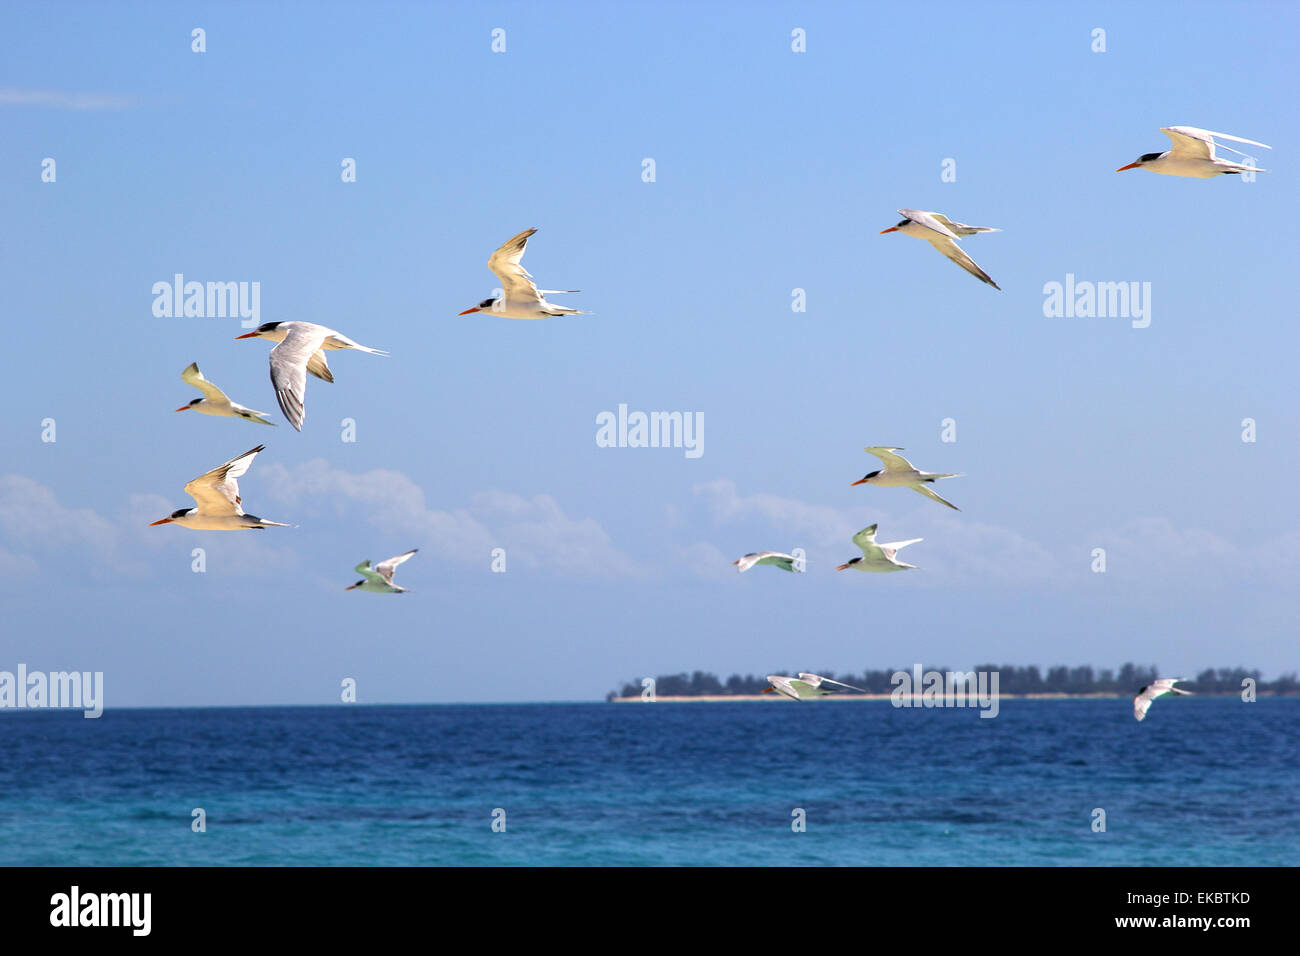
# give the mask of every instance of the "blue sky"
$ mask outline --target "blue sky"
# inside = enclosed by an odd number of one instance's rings
[[[330,703],[350,676],[364,701],[589,700],[644,674],[929,665],[1158,663],[1167,672],[1241,664],[1273,674],[1295,669],[1300,530],[1291,487],[1296,455],[1297,10],[1293,5],[790,4],[122,5],[10,3],[0,9],[0,273],[8,320],[0,472],[0,669],[103,670],[108,705]],[[191,280],[260,282],[262,321],[307,319],[393,355],[332,353],[335,384],[309,380],[305,431],[284,425],[267,378],[266,344],[236,340],[238,318],[154,318],[152,287],[179,272]],[[1256,181],[1183,179],[1114,169],[1166,146],[1163,125],[1196,125],[1268,142]],[[188,503],[183,483],[261,441],[268,445],[241,484],[248,511],[299,526],[244,535],[145,525]],[[493,292],[490,251],[525,227],[539,227],[523,262],[543,286],[584,290],[562,301],[595,314],[534,323],[456,314]],[[596,447],[596,415],[619,407],[703,414],[705,451]],[[1150,282],[1152,322],[1043,316],[1045,283],[1078,280]],[[905,206],[1004,230],[963,244],[1004,291],[984,286],[909,236],[880,234]],[[942,489],[960,515],[905,490],[848,486],[875,466],[863,445],[900,445],[920,468],[964,473]],[[858,529],[875,521],[883,540],[924,537],[906,556],[925,570],[891,575],[836,574]],[[273,412],[278,429],[170,411],[196,395],[178,377],[191,360],[240,403]],[[345,592],[354,564],[415,548],[398,598]],[[730,567],[746,551],[799,547],[810,555],[806,575]],[[491,572],[491,548],[506,549],[507,572]],[[356,159],[357,182],[340,182],[343,158]],[[206,573],[191,572],[193,547],[206,548]],[[191,52],[192,28],[206,30],[206,53]],[[793,29],[806,30],[807,53],[791,52]],[[1096,547],[1106,548],[1107,572],[1090,570]],[[806,290],[807,312],[791,311],[793,289]],[[40,181],[44,158],[56,160],[56,182]],[[343,418],[356,420],[356,442],[341,441]]]

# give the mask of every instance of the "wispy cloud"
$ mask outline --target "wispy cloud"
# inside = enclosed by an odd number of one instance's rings
[[[263,470],[273,497],[300,508],[330,510],[340,514],[359,508],[373,526],[387,533],[410,536],[415,544],[456,563],[489,567],[493,548],[505,548],[508,567],[548,568],[558,573],[605,577],[640,576],[648,570],[614,546],[609,536],[595,519],[569,517],[553,497],[541,494],[530,498],[499,491],[486,491],[473,495],[466,506],[452,509],[430,508],[422,487],[399,471],[377,469],[361,473],[345,471],[319,459],[290,468],[274,464]]]
[[[1144,582],[1163,581],[1185,586],[1191,581],[1225,581],[1247,576],[1256,576],[1289,584],[1300,571],[1300,532],[1291,531],[1244,546],[1221,536],[1207,527],[1178,525],[1164,516],[1136,519],[1116,528],[1099,530],[1091,539],[1091,545],[1106,548],[1109,573]]]
[[[172,512],[176,505],[157,494],[132,495],[116,520],[91,508],[66,506],[51,489],[26,476],[12,473],[0,475],[0,580],[18,580],[57,573],[63,580],[124,578],[146,579],[158,574],[158,555],[169,551],[182,566],[189,567],[192,548],[202,545],[209,556],[208,571],[216,574],[253,575],[295,566],[298,560],[290,548],[264,542],[244,533],[198,535],[169,528],[148,528],[149,522]]]
[[[0,87],[0,106],[23,107],[84,111],[124,110],[137,106],[137,100],[125,95],[110,93],[28,89],[9,87]]]
[[[102,556],[110,552],[116,547],[117,530],[111,522],[89,508],[73,508],[62,505],[52,490],[23,475],[17,474],[0,474],[0,536],[12,554],[72,547],[88,549]]]
[[[121,528],[91,508],[64,506],[51,489],[22,474],[0,474],[0,565],[8,577],[47,574],[53,566],[64,568],[69,564],[80,566],[84,560],[90,573],[101,574],[107,571],[135,576],[145,573],[145,566],[132,560],[123,552]]]

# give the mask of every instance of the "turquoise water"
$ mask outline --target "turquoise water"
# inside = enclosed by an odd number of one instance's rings
[[[996,719],[980,719],[976,710],[903,710],[883,702],[468,705],[107,711],[99,721],[68,712],[0,711],[0,863],[38,865],[290,864],[295,865],[569,864],[1052,865],[1289,865],[1300,862],[1300,699],[1165,699],[1138,725],[1127,700],[1004,701]],[[191,832],[192,809],[206,811],[206,833]],[[1091,830],[1093,808],[1106,810],[1106,833]],[[795,807],[806,811],[806,832],[791,831]],[[496,808],[505,810],[505,833],[491,830]]]

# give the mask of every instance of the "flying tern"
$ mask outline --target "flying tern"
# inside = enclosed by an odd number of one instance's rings
[[[204,397],[195,399],[175,410],[177,412],[192,410],[208,415],[230,417],[239,417],[262,424],[274,426],[275,425],[264,417],[266,413],[255,411],[230,400],[223,391],[205,378],[200,371],[196,363],[191,363],[181,374],[182,380],[201,391]]]
[[[1187,679],[1181,678],[1175,679],[1159,679],[1150,684],[1143,687],[1134,698],[1134,715],[1137,721],[1143,721],[1152,703],[1159,697],[1171,695],[1191,695],[1192,692],[1182,690],[1172,686],[1176,683]]]
[[[489,298],[458,314],[465,315],[477,312],[490,312],[504,317],[518,319],[538,319],[569,314],[586,314],[580,311],[548,302],[544,296],[551,294],[575,293],[581,290],[539,290],[528,272],[520,265],[528,239],[538,230],[530,228],[509,239],[490,256],[487,267],[500,279],[503,295]]]
[[[1215,138],[1271,149],[1268,145],[1244,138],[1187,126],[1175,126],[1161,129],[1171,141],[1173,147],[1165,152],[1144,154],[1134,162],[1119,168],[1116,172],[1137,168],[1146,169],[1155,173],[1184,177],[1209,178],[1219,175],[1266,171],[1257,167],[1217,157],[1215,151]],[[1247,154],[1223,144],[1216,144],[1221,148],[1250,159]]]
[[[908,487],[955,510],[961,510],[932,490],[929,485],[940,479],[961,476],[955,473],[931,473],[919,471],[903,457],[892,453],[904,449],[882,446],[874,446],[863,449],[868,453],[880,459],[884,465],[884,469],[871,472],[851,485],[870,484],[885,487]]]
[[[757,564],[773,565],[788,572],[794,572],[801,569],[796,567],[796,558],[789,554],[771,551],[760,552],[747,554],[733,563],[741,574]]]
[[[796,700],[805,700],[840,692],[824,687],[824,683],[856,691],[867,693],[863,689],[814,674],[808,673],[800,673],[797,678],[775,675],[767,675],[766,680],[772,685],[761,693],[779,693]]]
[[[881,231],[881,235],[897,231],[927,241],[940,253],[982,281],[1001,291],[994,280],[979,267],[957,244],[957,239],[981,233],[1002,231],[996,228],[972,226],[952,221],[940,213],[911,209],[898,209],[899,214],[905,218],[895,226]]]
[[[405,553],[382,561],[372,569],[369,560],[364,561],[353,569],[364,578],[344,590],[358,589],[374,593],[405,593],[407,589],[393,584],[393,578],[396,567],[407,560],[419,550],[413,549]]]
[[[256,455],[264,449],[264,445],[260,445],[194,479],[185,485],[185,492],[195,500],[197,507],[177,510],[167,517],[150,523],[150,526],[174,523],[196,530],[230,530],[259,529],[271,526],[288,527],[292,526],[246,514],[243,510],[237,479],[246,473]]]
[[[905,546],[922,541],[922,538],[879,544],[875,540],[878,524],[873,524],[855,534],[851,540],[863,551],[863,556],[854,558],[836,568],[837,571],[852,569],[865,572],[891,572],[918,567],[897,560],[896,555]]]
[[[239,339],[259,337],[278,343],[269,356],[271,378],[281,410],[295,430],[301,431],[305,415],[305,390],[307,372],[332,383],[333,379],[325,360],[324,351],[348,349],[386,356],[385,351],[360,345],[343,334],[323,326],[306,322],[267,322],[254,331],[235,337]]]

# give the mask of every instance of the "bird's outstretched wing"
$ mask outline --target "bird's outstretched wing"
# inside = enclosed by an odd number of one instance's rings
[[[388,583],[384,577],[374,569],[372,569],[369,560],[365,560],[355,567],[354,571],[360,574],[369,582],[375,584],[383,584]]]
[[[988,284],[1001,291],[995,281],[976,264],[974,260],[961,249],[954,240],[943,236],[924,236],[927,240],[936,250],[968,272]]]
[[[263,444],[258,446],[198,477],[186,484],[185,490],[195,501],[200,512],[209,515],[243,515],[237,479],[246,473],[256,455],[265,448]]]
[[[375,569],[378,574],[381,575],[385,582],[391,585],[393,577],[396,567],[407,560],[419,550],[413,548],[412,550],[400,555],[386,559],[378,564]]]
[[[315,351],[306,364],[306,370],[309,374],[331,383],[335,382],[331,371],[328,366],[324,349]]]
[[[957,236],[964,237],[984,233],[1003,231],[998,228],[973,226],[953,221],[944,215],[936,212],[931,214],[935,219],[941,223]]]
[[[191,363],[181,374],[182,380],[187,384],[201,391],[208,400],[220,403],[228,403],[229,399],[222,390],[206,379],[200,371],[196,363]]]
[[[914,490],[959,512],[961,509],[951,503],[934,491],[926,484],[917,484],[909,486]]]
[[[880,459],[884,466],[884,470],[888,472],[913,472],[917,470],[907,459],[893,453],[904,449],[895,447],[879,446],[872,446],[864,449],[864,451]]]
[[[881,556],[881,549],[877,544],[875,538],[878,526],[876,523],[861,530],[853,536],[852,541],[869,559]]]
[[[1209,160],[1215,159],[1216,138],[1271,149],[1268,145],[1255,141],[1223,133],[1186,126],[1175,126],[1161,129],[1171,141],[1173,155],[1178,158]],[[1222,148],[1243,156],[1247,154],[1228,146],[1216,144]]]
[[[518,300],[536,299],[539,303],[543,299],[530,274],[521,266],[521,260],[526,250],[527,240],[538,230],[530,228],[509,239],[490,256],[487,267],[499,278],[504,293],[507,299]]]
[[[822,684],[831,684],[864,693],[868,693],[865,689],[861,688],[818,675],[806,673],[800,673],[799,677],[810,682],[818,686]]]
[[[281,410],[289,422],[296,430],[301,431],[305,415],[306,366],[320,348],[330,331],[319,327],[312,329],[296,328],[271,350],[269,357],[271,378]]]

